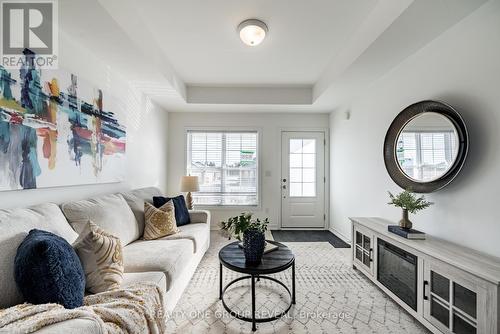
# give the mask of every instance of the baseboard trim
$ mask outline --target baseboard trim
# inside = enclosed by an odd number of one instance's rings
[[[346,236],[341,233],[336,229],[332,227],[329,230],[343,241],[352,246],[351,243],[351,239],[346,237]]]

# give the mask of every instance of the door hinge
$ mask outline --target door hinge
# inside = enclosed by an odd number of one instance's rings
[[[324,221],[326,221],[326,214],[324,214]]]
[[[324,178],[324,183],[326,183],[326,175]]]
[[[324,146],[326,146],[326,139],[324,139]]]

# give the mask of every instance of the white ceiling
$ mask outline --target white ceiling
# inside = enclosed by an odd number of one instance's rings
[[[330,112],[341,106],[356,92],[370,84],[483,4],[486,0],[257,0],[250,1],[233,0],[60,0],[60,23],[63,33],[69,34],[98,53],[99,58],[113,63],[115,68],[166,109],[172,111],[295,111]],[[246,47],[238,38],[236,27],[242,21],[249,18],[260,18],[269,25],[269,34],[265,41],[257,47]]]
[[[175,1],[148,0],[144,1],[126,1],[127,5],[135,6],[136,12],[143,18],[154,38],[167,56],[179,76],[189,85],[237,85],[241,86],[254,85],[310,85],[316,82],[332,58],[339,51],[377,2],[376,0],[310,0],[306,1],[272,0],[237,1],[233,0],[213,0],[209,1],[191,0]],[[258,18],[264,21],[270,29],[267,38],[257,47],[248,47],[241,42],[237,33],[237,25],[247,18]]]

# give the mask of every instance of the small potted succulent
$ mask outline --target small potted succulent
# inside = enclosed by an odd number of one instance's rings
[[[238,216],[232,217],[227,220],[220,223],[221,229],[226,232],[229,238],[234,237],[241,241],[243,238],[243,246],[246,262],[251,263],[260,263],[265,247],[265,233],[269,223],[269,219],[260,220],[259,218],[253,219],[252,217],[253,213],[242,213]]]
[[[391,201],[387,204],[402,208],[402,218],[399,222],[399,227],[406,229],[412,229],[412,222],[409,220],[408,215],[409,212],[413,214],[421,210],[425,209],[434,204],[434,203],[427,201],[424,196],[417,197],[416,195],[409,190],[405,190],[397,195],[394,195],[390,192],[388,192]]]

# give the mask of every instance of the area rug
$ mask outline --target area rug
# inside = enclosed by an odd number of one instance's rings
[[[296,257],[296,305],[292,306],[288,316],[272,322],[257,324],[257,333],[429,333],[428,331],[361,274],[352,268],[349,249],[337,249],[327,242],[287,242],[286,245],[291,248]],[[219,294],[219,269],[218,252],[229,241],[214,230],[211,236],[211,246],[196,271],[181,299],[167,321],[167,333],[251,333],[251,323],[238,320],[226,312],[218,298]],[[285,290],[277,284],[267,280],[260,280],[256,286],[256,310],[259,315],[268,316],[285,309],[290,299]],[[237,312],[248,315],[251,309],[250,291],[247,280],[230,288],[226,293],[225,298],[230,307]],[[291,286],[291,269],[273,276]],[[226,284],[241,275],[224,268],[224,280]]]

